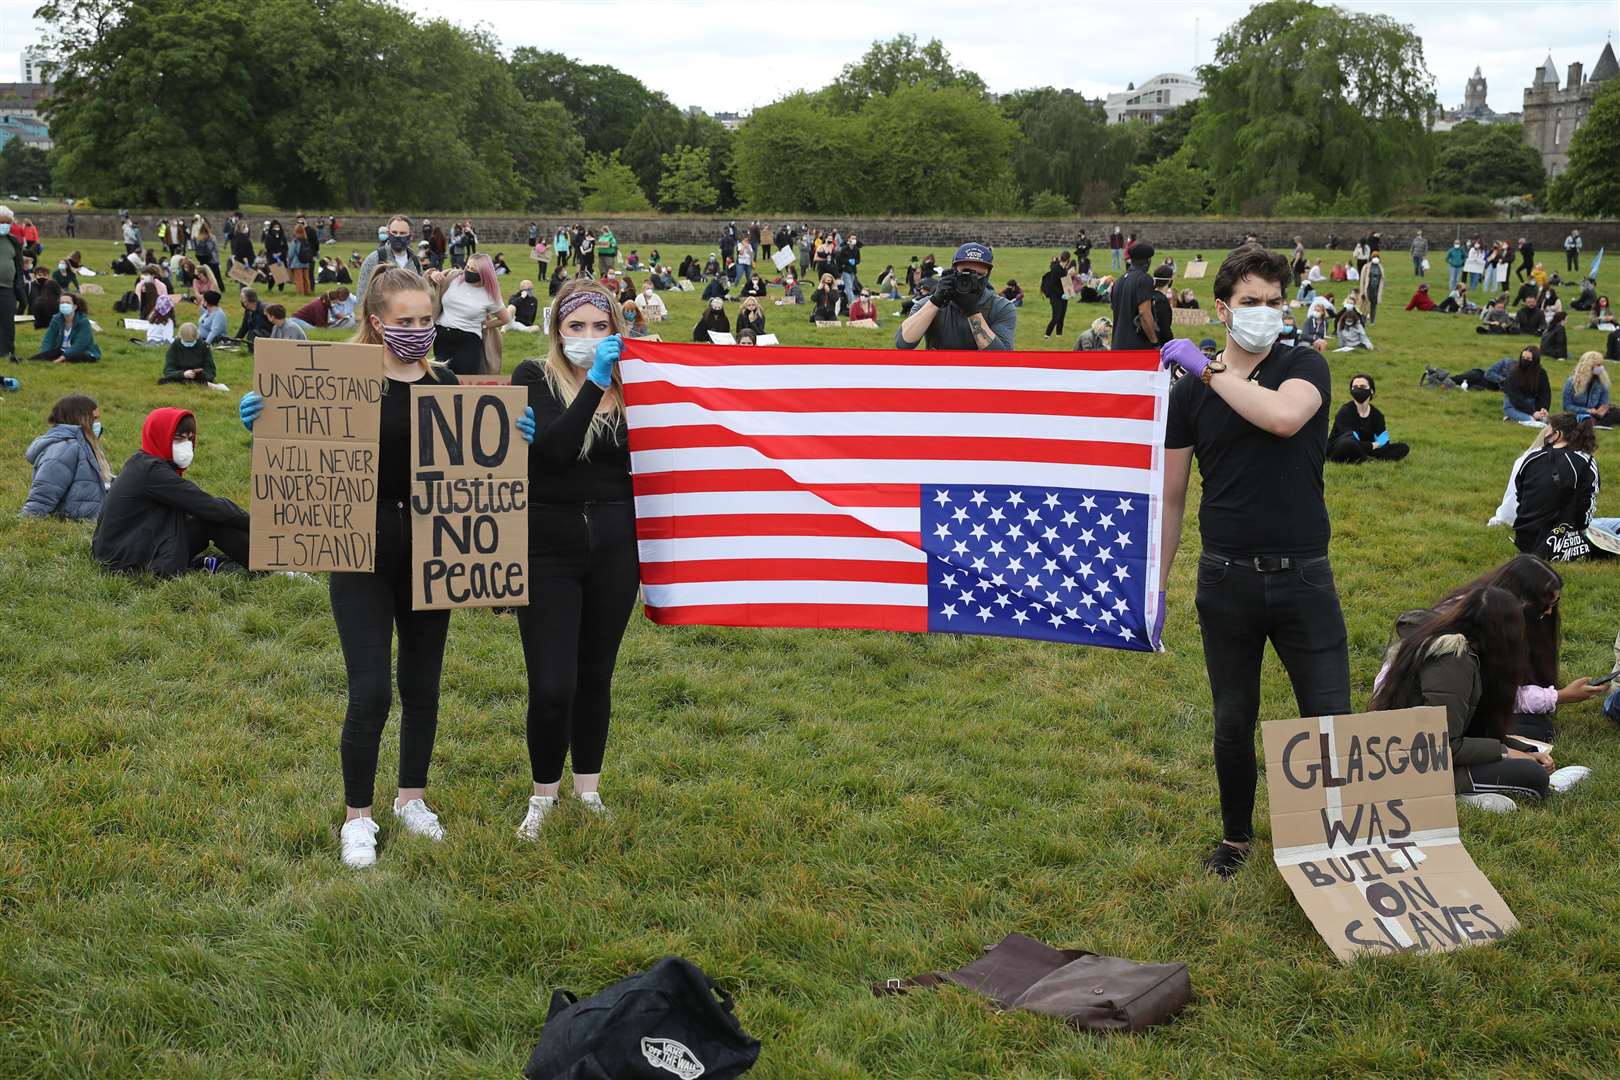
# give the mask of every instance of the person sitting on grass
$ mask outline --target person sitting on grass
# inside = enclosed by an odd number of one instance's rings
[[[1477,334],[1518,334],[1519,330],[1513,316],[1507,312],[1505,298],[1499,297],[1490,302],[1482,313],[1479,325],[1475,329]]]
[[[1600,483],[1594,426],[1590,421],[1579,421],[1570,413],[1561,413],[1550,416],[1542,445],[1533,447],[1515,463],[1510,492],[1494,517],[1511,524],[1517,549],[1555,563],[1600,557],[1620,546],[1620,518],[1593,517]]]
[[[148,415],[142,427],[141,449],[130,458],[108,492],[105,506],[92,539],[92,555],[105,571],[120,573],[150,573],[160,577],[176,576],[192,569],[213,572],[244,570],[249,560],[249,514],[229,499],[208,494],[183,476],[194,461],[198,430],[194,414],[180,408],[158,408]],[[207,555],[211,545],[224,556]]]
[[[735,343],[740,346],[757,346],[758,343],[756,334],[752,330],[744,329],[736,335]]]
[[[1458,802],[1495,813],[1517,810],[1516,798],[1540,802],[1552,791],[1565,791],[1591,774],[1585,767],[1555,772],[1551,756],[1510,733],[1527,648],[1523,604],[1510,591],[1487,585],[1472,590],[1417,626],[1408,625],[1394,649],[1370,705],[1374,711],[1436,705],[1445,709]]]
[[[644,313],[636,301],[624,303],[622,309],[625,325],[625,339],[642,339],[659,340],[658,336],[651,333]]]
[[[762,277],[754,272],[748,279],[740,295],[745,298],[767,297],[768,293],[768,288]]]
[[[726,279],[723,275],[716,274],[708,283],[702,293],[702,298],[705,302],[716,300],[724,301],[730,299]]]
[[[735,324],[735,332],[739,333],[745,329],[752,329],[756,335],[765,333],[765,317],[758,298],[753,296],[746,296],[740,305]]]
[[[539,333],[539,302],[531,280],[525,279],[519,283],[519,289],[508,299],[507,306],[509,317],[507,330],[529,333]]]
[[[1347,300],[1345,307],[1339,315],[1336,326],[1336,335],[1340,349],[1352,349],[1356,348],[1372,350],[1373,346],[1367,333],[1365,319],[1358,309],[1358,302],[1354,298]]]
[[[1518,332],[1524,335],[1533,336],[1539,340],[1543,330],[1545,320],[1535,297],[1525,299],[1523,306],[1518,309],[1515,318],[1515,322]]]
[[[1436,310],[1437,306],[1429,294],[1429,287],[1427,282],[1421,282],[1405,307],[1406,312],[1415,309],[1427,312]]]
[[[1589,320],[1587,328],[1606,332],[1615,330],[1620,324],[1616,320],[1614,313],[1606,294],[1597,299]]]
[[[1541,337],[1541,354],[1544,359],[1557,360],[1568,360],[1567,332],[1565,326],[1566,314],[1560,310],[1548,315],[1548,325]]]
[[[868,321],[874,326],[878,325],[879,317],[878,310],[870,289],[863,289],[860,294],[851,304],[849,312],[849,319],[852,324]]]
[[[819,286],[812,295],[811,302],[814,306],[810,318],[810,322],[837,321],[842,295],[835,285],[831,273],[824,273],[821,277]]]
[[[101,358],[101,352],[95,339],[85,301],[78,294],[64,294],[41,342],[41,350],[30,359],[64,363],[95,363]]]
[[[783,282],[784,296],[775,302],[777,306],[797,306],[805,303],[805,298],[801,287],[797,279],[790,273],[784,277]]]
[[[1578,420],[1592,419],[1596,424],[1607,425],[1610,411],[1610,378],[1606,373],[1604,356],[1596,351],[1588,351],[1582,355],[1564,386],[1562,396],[1562,409],[1575,415]]]
[[[1023,305],[1025,295],[1024,291],[1014,279],[1009,278],[1006,285],[1000,293],[1003,297],[1019,307]],[[852,311],[852,318],[855,318]]]
[[[711,331],[727,335],[731,335],[731,326],[725,314],[722,301],[717,297],[709,301],[694,328],[691,339],[695,342],[710,344],[713,339],[709,336]]]
[[[220,306],[222,296],[216,291],[204,292],[198,319],[198,328],[201,339],[205,344],[211,346],[227,337],[228,324],[225,314]]]
[[[23,456],[33,468],[31,487],[19,515],[25,518],[57,517],[72,520],[96,520],[100,515],[112,475],[100,441],[101,426],[99,404],[87,395],[73,393],[58,400],[48,417],[49,429],[32,442]]]
[[[663,300],[657,295],[653,281],[649,278],[644,284],[641,294],[637,300],[637,306],[640,313],[648,323],[664,322],[668,315],[668,310]]]
[[[1074,351],[1103,351],[1111,348],[1112,332],[1112,323],[1107,317],[1100,317],[1092,321],[1089,328],[1079,334]]]
[[[1454,314],[1460,313],[1467,314],[1476,313],[1479,309],[1468,297],[1466,284],[1459,282],[1440,304],[1436,308],[1439,312]]]
[[[1332,461],[1349,464],[1359,464],[1368,460],[1399,461],[1408,455],[1408,444],[1391,442],[1383,414],[1371,403],[1376,391],[1372,375],[1358,373],[1350,380],[1349,389],[1351,399],[1338,410],[1328,437],[1327,458]]]
[[[273,339],[308,340],[303,328],[288,318],[285,307],[280,304],[265,305],[264,312],[271,329],[267,336]]]
[[[1581,280],[1579,296],[1570,303],[1571,310],[1586,311],[1591,310],[1597,301],[1596,284],[1594,278],[1588,277]]]
[[[34,329],[41,330],[47,328],[58,310],[64,291],[47,273],[43,266],[37,266],[29,280],[27,296],[27,309],[32,316]]]
[[[210,346],[201,340],[197,324],[188,322],[181,325],[167,352],[163,371],[157,383],[178,383],[194,385],[205,385],[216,381],[215,364]]]
[[[1508,373],[1503,385],[1505,419],[1521,423],[1543,423],[1547,420],[1551,397],[1549,380],[1541,364],[1540,349],[1535,346],[1526,346],[1521,352],[1517,363]]]

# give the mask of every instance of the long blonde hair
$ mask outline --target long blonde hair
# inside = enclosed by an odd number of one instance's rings
[[[621,307],[613,293],[596,282],[584,278],[572,280],[562,286],[551,303],[549,317],[549,349],[541,368],[547,385],[565,409],[572,405],[584,381],[585,374],[569,362],[563,351],[560,306],[570,296],[583,292],[592,292],[606,298],[612,333],[626,337],[626,326]],[[579,456],[581,460],[587,459],[597,438],[609,439],[624,414],[623,390],[618,371],[614,369],[610,388],[604,393],[610,403],[609,408],[594,414]]]
[[[371,316],[376,315],[380,322],[395,295],[405,292],[421,292],[432,298],[434,294],[430,283],[415,270],[391,264],[380,264],[369,279],[361,305],[356,332],[350,343],[385,345],[383,337],[372,325]],[[444,368],[433,360],[431,354],[420,361],[427,378],[439,382],[438,374]]]
[[[1572,371],[1571,380],[1576,394],[1585,394],[1594,376],[1607,389],[1610,385],[1610,378],[1605,367],[1601,368],[1593,366],[1604,362],[1603,354],[1596,351],[1588,351],[1582,355]]]

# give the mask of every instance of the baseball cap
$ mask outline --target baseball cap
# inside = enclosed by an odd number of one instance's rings
[[[1145,241],[1138,241],[1128,249],[1127,256],[1132,262],[1145,261],[1149,260],[1155,253],[1154,247]]]
[[[979,262],[988,266],[993,265],[993,250],[989,245],[975,242],[969,242],[961,245],[956,251],[952,260],[952,266],[965,261]]]
[[[1207,337],[1202,339],[1199,345],[1200,349],[1211,348],[1218,348],[1218,344],[1213,338]]]

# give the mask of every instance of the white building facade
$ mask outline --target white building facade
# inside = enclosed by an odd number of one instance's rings
[[[1181,73],[1162,73],[1154,76],[1138,87],[1130,87],[1123,91],[1109,94],[1104,104],[1105,112],[1110,123],[1139,120],[1154,124],[1175,108],[1203,97],[1203,85],[1193,76]]]

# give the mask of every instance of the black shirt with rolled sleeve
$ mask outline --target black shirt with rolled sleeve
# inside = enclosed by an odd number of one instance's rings
[[[579,456],[605,391],[590,379],[584,380],[572,403],[565,407],[548,384],[540,361],[531,360],[521,363],[513,372],[512,385],[529,387],[529,403],[535,414],[536,434],[529,451],[529,492],[531,512],[540,513],[545,507],[572,506],[601,502],[630,502],[633,498],[627,428],[622,415],[608,436],[598,435],[587,458]]]
[[[1303,379],[1316,388],[1322,401],[1313,416],[1290,438],[1277,437],[1248,422],[1206,384],[1195,378],[1180,379],[1170,391],[1165,440],[1167,450],[1193,448],[1203,485],[1199,517],[1202,545],[1207,552],[1240,557],[1264,556],[1311,557],[1327,555],[1331,529],[1324,498],[1323,469],[1329,424],[1331,374],[1326,360],[1311,347],[1286,346],[1278,343],[1252,373],[1251,380],[1270,390],[1277,390],[1286,380]]]
[[[1146,269],[1134,267],[1112,286],[1110,294],[1114,322],[1112,347],[1116,350],[1139,349],[1155,349],[1163,344],[1163,338],[1157,343],[1149,341],[1140,326],[1140,305],[1144,302],[1151,303],[1156,294],[1152,278]]]

